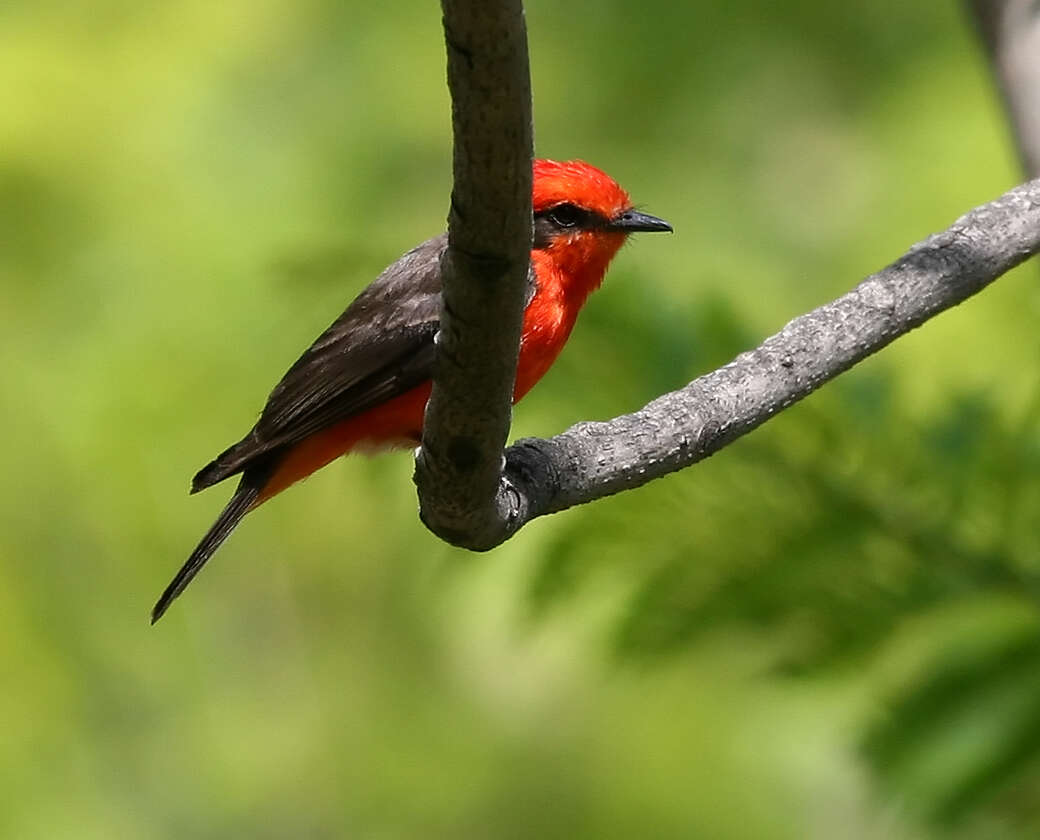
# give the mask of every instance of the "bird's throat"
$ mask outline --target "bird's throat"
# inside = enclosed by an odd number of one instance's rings
[[[599,288],[611,261],[625,241],[624,234],[596,232],[584,232],[553,244],[547,251],[550,260],[561,281],[561,290],[569,305],[580,309],[590,294]]]

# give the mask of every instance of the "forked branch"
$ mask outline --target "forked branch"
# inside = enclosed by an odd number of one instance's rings
[[[452,244],[445,267],[445,298],[438,366],[416,471],[423,521],[442,538],[469,549],[484,550],[500,545],[531,519],[633,488],[703,460],[902,335],[977,292],[1040,249],[1040,179],[1026,183],[961,217],[948,229],[930,237],[838,299],[800,317],[729,364],[655,400],[637,412],[605,422],[582,423],[551,439],[523,439],[501,453],[508,432],[509,410],[530,245],[530,95],[522,8],[519,1],[443,0],[455,137],[455,186],[449,230]]]

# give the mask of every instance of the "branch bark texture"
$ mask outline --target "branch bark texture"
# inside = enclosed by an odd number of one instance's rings
[[[1040,3],[1035,0],[970,0],[969,4],[986,47],[1011,121],[1017,146],[1028,177],[1040,177]]]
[[[703,460],[926,320],[975,294],[1005,272],[1040,251],[1040,180],[1029,182],[968,213],[943,232],[933,235],[838,299],[792,321],[778,333],[729,364],[651,402],[640,411],[600,423],[582,423],[551,439],[523,439],[505,451],[531,244],[531,183],[532,135],[526,38],[521,0],[442,0],[454,129],[454,185],[449,222],[449,245],[442,263],[444,294],[435,378],[415,473],[423,522],[441,538],[472,550],[487,550],[504,542],[531,519],[633,488]],[[1017,1],[971,0],[993,32],[1008,33],[1004,12]],[[1020,136],[1040,139],[1040,125],[1023,129]],[[1036,1],[1020,3],[1035,19]],[[1040,167],[1040,147],[1029,165]]]
[[[449,244],[442,261],[443,298],[433,392],[426,411],[422,448],[417,456],[415,474],[423,522],[443,539],[472,548],[492,545],[510,511],[501,505],[502,454],[510,426],[512,398],[532,242],[531,194],[533,148],[529,68],[523,8],[520,0],[442,0],[454,140],[454,182],[448,228]]]
[[[905,333],[985,288],[989,283],[1040,250],[1040,178],[1016,188],[959,218],[950,228],[915,245],[903,257],[865,280],[844,296],[790,322],[781,331],[727,365],[649,403],[640,411],[605,422],[584,422],[551,439],[523,439],[506,451],[507,466],[498,492],[502,511],[496,538],[502,543],[531,519],[636,487],[705,459]]]

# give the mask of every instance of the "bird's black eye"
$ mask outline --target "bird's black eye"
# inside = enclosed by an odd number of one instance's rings
[[[563,203],[551,209],[548,214],[549,220],[555,225],[562,228],[572,228],[581,225],[586,219],[588,214],[580,208],[572,204],[567,203]]]

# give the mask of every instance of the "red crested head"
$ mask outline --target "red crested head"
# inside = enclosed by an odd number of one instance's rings
[[[633,209],[627,193],[615,180],[598,168],[582,161],[560,162],[538,158],[533,165],[532,207],[534,219],[534,236],[532,261],[545,266],[544,270],[559,275],[561,288],[580,306],[591,291],[599,286],[608,265],[629,234],[640,231],[671,231],[670,225],[662,220]]]
[[[533,210],[536,214],[545,211],[558,204],[567,203],[575,205],[609,219],[630,208],[629,196],[614,179],[598,168],[580,160],[560,162],[546,159],[535,159],[533,167]]]

